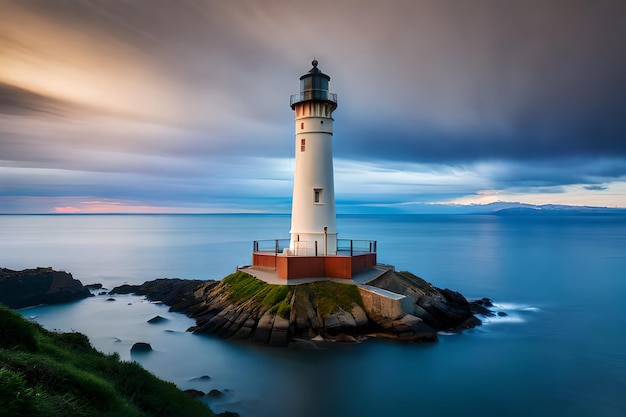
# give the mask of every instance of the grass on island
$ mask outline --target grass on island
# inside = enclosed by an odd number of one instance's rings
[[[173,383],[162,381],[135,362],[120,362],[118,354],[106,355],[94,349],[85,335],[78,333],[59,333],[48,331],[39,325],[25,319],[17,312],[0,305],[0,416],[77,417],[97,416],[110,417],[143,417],[154,416],[207,417],[216,415],[204,404],[191,398],[176,387]]]
[[[338,312],[340,308],[349,312],[353,309],[353,304],[357,304],[363,307],[363,303],[360,294],[356,285],[345,283],[341,283],[330,281],[320,281],[300,285],[298,289],[302,288],[317,309],[318,313],[323,317]]]
[[[284,318],[289,318],[291,307],[291,301],[294,289],[296,294],[295,306],[299,306],[302,301],[301,297],[307,297],[311,304],[316,307],[322,317],[336,312],[340,309],[351,311],[355,303],[363,307],[363,303],[356,285],[340,283],[329,281],[323,281],[301,284],[296,286],[278,285],[271,285],[244,272],[240,271],[226,276],[222,281],[230,287],[230,292],[228,296],[229,301],[236,303],[241,303],[252,300],[270,308],[270,312]]]
[[[244,272],[238,271],[222,279],[223,282],[229,285],[230,291],[228,298],[231,302],[238,303],[242,303],[251,300],[269,308],[270,313],[277,315],[283,318],[289,318],[290,310],[290,301],[292,297],[292,293],[289,286],[285,285],[271,285]]]

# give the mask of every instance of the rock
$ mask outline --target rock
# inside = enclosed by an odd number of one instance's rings
[[[459,293],[448,289],[438,289],[420,278],[407,272],[398,272],[390,270],[368,284],[373,286],[404,295],[413,302],[412,308],[414,316],[420,318],[427,325],[436,330],[457,331],[480,324],[479,320],[473,314],[483,314],[485,308],[477,304],[468,302],[466,298]],[[398,330],[404,327],[396,324]]]
[[[341,327],[341,323],[338,318],[336,314],[331,314],[329,315],[328,315],[323,318],[324,326],[325,330],[330,333],[337,332]]]
[[[466,298],[458,292],[454,291],[451,290],[446,288],[447,289],[441,290],[441,292],[444,297],[452,303],[457,304],[464,305],[468,305],[468,302]]]
[[[119,287],[115,287],[108,293],[111,294],[132,294],[136,292],[139,288],[141,286],[135,285],[123,284],[125,285],[117,286]]]
[[[143,353],[152,351],[152,348],[150,344],[145,342],[136,342],[131,348],[131,353]]]
[[[356,338],[352,336],[344,334],[345,333],[341,333],[334,337],[335,342],[342,343],[356,343]]]
[[[110,302],[113,301],[117,301],[115,300],[117,299],[110,297],[105,300]]]
[[[254,333],[254,342],[264,344],[268,344],[269,342],[274,320],[274,316],[267,311],[261,318],[258,323],[256,329]]]
[[[391,327],[393,331],[399,334],[407,332],[412,332],[413,327],[417,326],[420,323],[422,323],[422,320],[410,314],[406,314],[406,315],[399,319],[392,322]]]
[[[251,338],[252,334],[253,334],[256,323],[255,319],[248,318],[243,324],[236,333],[231,336],[232,339],[237,340],[242,340]]]
[[[207,381],[211,380],[211,377],[207,375],[204,375],[202,376],[190,379],[189,381]]]
[[[151,324],[155,324],[162,323],[170,320],[159,315],[156,316],[148,320],[147,322]]]
[[[360,337],[371,334],[394,339],[416,341],[437,341],[437,331],[459,331],[481,324],[474,314],[486,314],[490,311],[481,304],[487,304],[488,298],[469,303],[460,293],[447,289],[439,289],[410,273],[390,270],[369,283],[369,291],[380,295],[371,299],[370,307],[386,297],[393,305],[389,308],[363,308],[360,302],[352,302],[349,308],[335,300],[336,306],[325,304],[325,310],[337,311],[322,317],[318,309],[320,305],[318,297],[325,292],[312,285],[293,286],[281,301],[282,305],[279,310],[278,299],[273,306],[264,302],[269,289],[263,284],[254,282],[254,278],[242,272],[238,272],[220,281],[193,281],[177,279],[159,279],[147,282],[139,286],[124,286],[114,289],[116,293],[131,291],[153,300],[159,300],[170,306],[170,310],[182,311],[196,320],[196,325],[187,329],[197,333],[210,334],[224,339],[243,340],[274,346],[286,346],[294,340],[312,339],[316,337],[353,342]],[[259,288],[258,294],[248,293],[244,290],[235,290],[242,282],[246,288]],[[277,317],[276,311],[284,311],[284,302],[289,304],[288,317]],[[366,305],[363,294],[359,285],[357,294]],[[394,314],[374,314],[384,310]]]
[[[355,318],[350,313],[343,310],[341,310],[336,313],[337,318],[339,321],[342,328],[356,328],[357,324]]]
[[[413,307],[413,315],[420,318],[425,321],[429,322],[433,322],[435,320],[433,316],[424,309],[417,304],[416,303]]]
[[[269,342],[270,346],[286,346],[288,343],[288,339],[289,321],[279,316],[275,316]]]
[[[369,321],[365,312],[362,307],[357,304],[354,304],[351,313],[354,318],[356,323],[359,327],[367,325]]]
[[[493,303],[491,299],[485,297],[479,300],[476,300],[475,303],[486,307],[493,307]]]
[[[215,399],[223,397],[224,393],[222,391],[215,389],[213,389],[207,393],[206,396],[207,397],[211,399]]]
[[[84,287],[90,290],[95,290],[102,289],[103,285],[100,283],[96,283],[92,284],[88,284]]]
[[[298,291],[297,287],[292,298],[290,320],[292,326],[293,334],[297,336],[306,337],[311,330],[318,330],[317,318],[317,314],[312,304],[310,299],[306,293],[302,291]]]
[[[198,300],[194,294],[197,289],[202,286],[209,286],[216,283],[215,281],[187,280],[176,278],[162,278],[151,281],[147,281],[134,291],[137,295],[145,295],[148,299],[161,301],[166,304],[172,306],[172,311],[182,311],[187,309],[192,304],[197,304]]]
[[[108,295],[109,294],[105,291],[101,291],[97,294],[100,296],[104,295]]]
[[[16,271],[0,267],[0,303],[4,304],[11,308],[17,309],[42,304],[56,304],[79,300],[92,296],[91,292],[70,274],[63,271],[56,271],[51,268],[39,268]]]
[[[507,316],[508,314],[506,312],[500,311],[496,313],[498,314],[497,315],[501,317]]]
[[[190,396],[192,398],[197,398],[202,397],[206,395],[204,392],[194,389],[187,389],[183,391]]]

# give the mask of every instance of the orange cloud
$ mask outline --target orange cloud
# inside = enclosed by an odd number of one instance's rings
[[[54,211],[57,213],[77,213],[82,212],[82,210],[78,208],[71,206],[64,206],[62,207],[54,207]]]

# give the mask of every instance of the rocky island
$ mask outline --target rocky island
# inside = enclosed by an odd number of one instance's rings
[[[365,285],[329,280],[302,283],[295,285],[272,285],[240,270],[220,280],[192,280],[165,278],[148,281],[141,285],[123,285],[99,294],[109,297],[121,294],[135,293],[170,306],[171,311],[183,313],[194,319],[197,324],[188,330],[196,333],[213,335],[220,338],[276,346],[309,346],[313,343],[342,342],[354,342],[373,337],[418,342],[436,342],[440,331],[457,332],[480,325],[481,321],[476,315],[490,316],[490,299],[469,301],[457,291],[438,288],[412,273],[389,268]],[[43,268],[14,271],[2,268],[0,272],[0,302],[12,308],[20,308],[41,304],[52,304],[72,301],[91,296],[89,289],[66,272]]]
[[[242,271],[230,275],[219,281],[207,281],[172,279],[158,279],[136,286],[126,285],[114,288],[109,294],[134,293],[169,305],[171,311],[181,312],[196,320],[196,325],[188,330],[196,333],[209,334],[225,339],[244,341],[274,346],[305,345],[315,342],[354,342],[367,337],[374,337],[421,342],[435,342],[439,331],[456,332],[482,324],[476,315],[493,315],[488,308],[491,304],[488,299],[469,301],[459,293],[448,289],[440,289],[407,271],[400,272],[390,269],[366,285],[357,285],[329,280],[291,285],[271,285]]]

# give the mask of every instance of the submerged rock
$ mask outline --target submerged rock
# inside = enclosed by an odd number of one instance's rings
[[[136,342],[131,348],[131,353],[142,353],[149,352],[153,350],[150,344],[146,342]]]
[[[162,323],[168,321],[168,319],[163,317],[159,315],[156,316],[148,320],[147,322],[151,324],[155,324]]]

